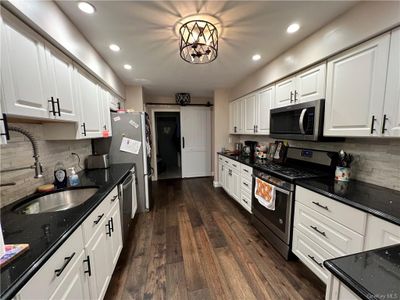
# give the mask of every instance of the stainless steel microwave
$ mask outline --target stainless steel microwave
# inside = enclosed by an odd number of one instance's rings
[[[274,138],[284,139],[317,141],[322,137],[323,129],[324,107],[325,100],[323,99],[301,103],[279,108],[272,109],[270,112],[270,136]]]

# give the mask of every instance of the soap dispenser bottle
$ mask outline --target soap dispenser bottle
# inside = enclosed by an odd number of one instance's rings
[[[67,185],[67,173],[65,168],[62,162],[57,162],[54,169],[54,176],[55,180],[54,183],[57,189],[58,188],[65,188]]]
[[[69,182],[70,186],[75,186],[79,185],[80,182],[79,177],[76,173],[75,169],[76,168],[73,167],[69,168],[71,171],[71,175],[69,177]]]

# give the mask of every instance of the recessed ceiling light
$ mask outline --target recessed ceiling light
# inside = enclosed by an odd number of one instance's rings
[[[118,45],[114,44],[110,44],[109,47],[112,51],[116,52],[120,51],[120,47]]]
[[[294,24],[289,25],[287,29],[287,33],[294,33],[298,31],[300,27],[301,26],[297,23],[292,23]]]
[[[95,7],[91,4],[87,2],[78,2],[78,6],[80,10],[88,14],[93,14],[95,11]]]
[[[257,61],[261,59],[261,55],[260,54],[256,54],[252,56],[252,60],[255,61]]]
[[[127,70],[131,70],[132,68],[132,66],[128,64],[125,64],[123,67]]]

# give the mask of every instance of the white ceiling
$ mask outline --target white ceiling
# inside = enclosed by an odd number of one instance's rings
[[[171,2],[167,1],[90,1],[96,8],[96,13],[88,16],[79,10],[75,1],[57,1],[59,6],[103,57],[126,85],[139,84],[144,86],[147,94],[158,96],[168,96],[178,92],[189,92],[194,96],[212,96],[214,88],[229,87],[240,80],[323,26],[353,6],[355,2],[341,1],[196,1]],[[215,62],[204,65],[192,65],[183,61],[179,55],[178,40],[174,32],[174,26],[182,18],[196,13],[211,14],[221,21],[223,29],[219,42],[219,55]],[[297,33],[290,35],[286,33],[287,26],[295,21],[302,25]],[[119,53],[112,52],[107,46],[111,43],[117,44],[122,48]],[[262,54],[262,60],[255,62],[250,58],[256,53]],[[123,64],[131,64],[133,68],[130,72],[123,68]]]

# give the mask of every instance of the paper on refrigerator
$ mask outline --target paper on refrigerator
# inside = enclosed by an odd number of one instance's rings
[[[124,137],[123,137],[121,142],[120,151],[122,151],[138,155],[140,150],[141,144],[141,142],[136,140]]]

